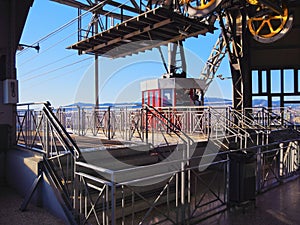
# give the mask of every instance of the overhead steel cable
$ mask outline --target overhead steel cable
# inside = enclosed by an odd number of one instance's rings
[[[45,80],[39,81],[30,85],[30,87],[32,87],[36,86],[40,84],[47,83],[49,81],[57,79],[75,72],[79,72],[77,71],[81,69],[86,69],[85,66],[91,65],[89,64],[85,64],[83,65],[79,65],[81,66],[72,69],[72,70],[58,74],[58,75],[51,77],[49,77],[49,78]]]
[[[70,21],[63,25],[58,28],[50,33],[46,35],[37,41],[32,44],[32,46],[37,45],[35,44],[41,43],[54,35],[60,32],[74,23],[80,18],[85,16],[90,12],[96,9],[104,4],[110,0],[106,0],[102,2],[101,2],[88,10],[85,12],[79,15]],[[29,46],[22,51],[17,54],[18,55],[19,55],[23,52],[27,50],[28,50]]]
[[[38,54],[37,54],[28,59],[24,62],[23,62],[18,66],[21,66],[36,58],[41,56],[41,54],[42,54],[53,48],[61,43],[71,37],[76,33],[77,33],[77,31],[60,40],[55,43],[46,49],[40,52],[42,53]]]
[[[90,57],[74,62],[63,66],[52,70],[41,73],[30,77],[24,80],[21,81],[23,82],[34,79],[35,78],[49,74],[57,71],[71,66],[85,61],[90,59],[94,57],[91,56]]]
[[[67,28],[79,18],[85,16],[89,12],[99,7],[99,4],[90,9],[84,13],[73,19],[69,22],[63,25],[57,29],[37,41],[32,45],[45,41],[56,34]],[[87,60],[93,58],[92,56],[81,60],[77,61],[60,67],[55,69],[31,76],[26,79],[25,79],[21,82],[25,82],[33,79],[39,77],[44,76],[62,69],[69,67]],[[73,35],[79,31],[77,29],[77,31],[60,40],[45,50],[44,49],[43,53],[56,46]],[[129,0],[124,3],[114,8],[108,12],[100,16],[100,17],[105,16],[119,8],[126,4]],[[35,58],[39,56],[40,54],[38,55],[33,57],[27,60],[21,64],[19,65],[21,66]],[[61,60],[61,59],[48,64],[46,64],[46,66],[54,64],[55,63]],[[62,59],[68,58],[69,57],[73,55],[68,55],[70,56],[63,57]],[[100,3],[103,4],[109,0],[107,0]],[[40,66],[38,69],[46,67],[44,66]],[[26,75],[32,72],[32,71],[26,73]]]
[[[105,0],[94,6],[88,10],[81,14],[76,17],[70,21],[63,25],[58,28],[50,33],[46,35],[37,41],[30,45],[33,46],[39,44],[43,42],[56,34],[60,32],[74,23],[80,18],[82,18],[87,15],[88,15],[88,13],[95,10],[103,5],[109,1],[111,0]],[[116,7],[104,14],[100,16],[100,18],[109,14],[116,10],[116,8],[120,8],[121,7],[130,1],[131,0],[127,0],[125,3],[121,4],[117,7]],[[25,47],[25,49],[18,53],[17,52],[17,56],[24,54],[29,48],[30,47]]]
[[[70,54],[64,57],[58,59],[54,61],[47,64],[45,64],[36,68],[33,69],[23,74],[22,73],[22,78],[23,78],[27,75],[33,73],[31,72],[35,72],[43,68],[45,68],[51,65],[55,64],[64,60],[68,58],[77,54],[78,53],[73,53],[71,54]]]
[[[78,29],[77,31],[76,31],[64,38],[58,41],[46,49],[44,50],[39,54],[35,55],[32,57],[23,62],[19,65],[18,65],[19,67],[24,65],[25,64],[26,64],[32,60],[40,56],[44,53],[58,45],[64,41],[71,37],[79,31]],[[34,43],[37,43],[42,40],[46,40],[46,39],[50,38],[51,35],[49,34],[55,33],[53,32],[57,31],[57,33],[63,30],[62,27],[64,27],[64,29],[68,27],[67,24],[71,24],[70,23],[78,18],[80,18],[80,16],[77,17],[68,23],[62,26],[56,30],[47,35],[43,38],[36,42]],[[105,16],[110,13],[114,11],[118,8],[121,7],[126,4],[129,0],[117,7],[115,7],[110,11],[100,16]],[[91,11],[91,8],[90,10],[80,15],[87,15],[87,12]],[[105,0],[102,4],[106,2]],[[93,8],[95,8],[94,6]]]

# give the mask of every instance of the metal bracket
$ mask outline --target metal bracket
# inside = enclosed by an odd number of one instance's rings
[[[22,212],[25,211],[29,203],[32,198],[32,197],[41,181],[43,176],[43,172],[41,162],[39,162],[38,165],[38,174],[29,190],[25,197],[25,198],[22,203],[20,209]]]

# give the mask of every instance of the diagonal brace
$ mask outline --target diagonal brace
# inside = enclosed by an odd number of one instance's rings
[[[20,209],[22,212],[25,211],[30,201],[31,200],[34,193],[39,185],[41,180],[42,180],[42,175],[43,175],[42,171],[40,167],[40,162],[39,164],[38,175],[34,181],[28,192],[25,197],[25,198],[22,203]]]

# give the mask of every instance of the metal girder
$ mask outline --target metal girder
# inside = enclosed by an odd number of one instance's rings
[[[207,60],[205,65],[202,70],[199,78],[205,81],[205,88],[203,91],[204,94],[213,80],[222,61],[225,56],[226,52],[226,47],[225,49],[226,43],[226,41],[225,43],[222,33],[218,38],[214,46],[208,59]]]
[[[83,3],[79,1],[73,0],[49,0],[55,2],[69,6],[76,8],[81,9],[88,11],[91,7],[92,6]]]
[[[243,42],[242,44],[243,38],[240,36],[244,34],[241,32],[239,33],[238,29],[243,29],[243,24],[237,24],[237,20],[243,21],[241,11],[237,9],[230,11],[223,10],[219,15],[220,24],[222,31],[222,35],[224,39],[226,46],[226,50],[228,54],[232,77],[233,91],[233,107],[238,110],[242,110],[243,108],[244,99],[243,76],[241,63],[241,59],[243,56],[244,51],[243,50]]]
[[[108,46],[116,43],[122,40],[122,39],[130,39],[130,38],[143,33],[151,31],[153,28],[155,29],[170,23],[171,22],[171,18],[167,19],[166,19],[153,25],[150,25],[142,29],[140,29],[131,33],[124,35],[124,37],[122,38],[123,37],[116,38],[112,40],[102,44],[98,45],[86,50],[86,52],[94,51],[106,46]]]
[[[94,2],[90,0],[81,1],[73,0],[51,0],[51,1],[66,5],[80,9],[86,10],[87,11],[91,10],[92,13],[98,12],[99,14],[103,14],[100,12],[106,12],[104,11],[98,11],[98,8],[93,9],[97,4],[103,8],[107,6],[118,7],[116,8],[121,8],[130,12],[135,13],[141,13],[140,8],[141,10],[141,6],[140,5],[142,1],[132,0],[130,0],[131,5],[129,5],[121,1],[113,1],[109,0],[99,1],[99,3]]]
[[[205,85],[204,93],[206,92],[209,86],[213,80],[223,59],[227,52],[229,59],[230,67],[232,76],[233,94],[233,105],[235,109],[242,110],[243,108],[244,96],[243,89],[243,79],[241,63],[241,59],[244,53],[243,50],[243,45],[241,36],[242,34],[237,27],[242,26],[235,21],[242,19],[239,10],[229,8],[227,9],[220,9],[217,13],[219,18],[220,26],[222,31],[214,46],[208,59],[205,65],[200,74],[200,79],[205,80],[206,87]]]
[[[103,15],[108,15],[112,17],[117,19],[121,19],[121,17],[120,13],[116,13],[112,11],[106,10],[105,10],[102,8],[106,5],[102,2],[101,2],[98,4],[89,5],[75,0],[50,0],[54,2],[55,2],[69,6],[76,8],[79,10],[90,11],[91,13]],[[131,18],[131,16],[123,15],[123,19],[127,19]],[[81,20],[81,18],[78,19]]]
[[[168,65],[168,69],[169,77],[177,77],[186,78],[186,74],[187,68],[183,44],[182,40],[181,40],[176,43],[169,43],[168,46],[168,58],[169,60]]]

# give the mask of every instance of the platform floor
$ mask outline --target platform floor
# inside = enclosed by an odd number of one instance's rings
[[[228,210],[204,221],[197,223],[201,225],[279,225],[300,225],[300,177],[281,185],[258,196],[256,202],[256,209],[252,206],[246,207],[245,212],[241,209]],[[50,214],[45,210],[30,204],[26,212],[20,212],[19,208],[22,202],[23,198],[14,192],[14,190],[4,186],[0,186],[0,224],[21,225],[42,225],[40,224],[49,225],[60,225],[64,223]]]
[[[242,208],[229,210],[215,216],[204,221],[198,224],[205,225],[300,225],[300,176],[294,180],[288,182],[257,196],[256,201],[256,209],[253,205],[246,208],[244,212],[243,212]]]
[[[64,225],[65,223],[61,220],[55,217],[51,214],[45,209],[36,206],[32,204],[29,204],[26,211],[22,212],[19,209],[23,200],[23,198],[12,189],[6,186],[2,185],[0,187],[0,225]]]

